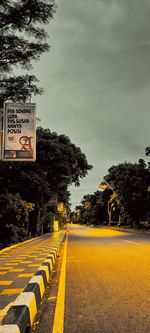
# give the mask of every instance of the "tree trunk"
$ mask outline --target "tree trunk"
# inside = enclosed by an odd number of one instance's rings
[[[135,224],[135,223],[132,219],[131,221],[131,228],[134,228]]]
[[[37,205],[37,214],[36,229],[36,236],[42,235],[43,233],[43,227],[44,221],[47,216],[48,212],[47,214],[47,207],[48,203],[46,204],[42,207],[42,212],[41,214],[41,209],[39,205]]]
[[[108,200],[108,215],[109,219],[108,223],[109,227],[111,223],[111,217],[112,209],[111,204]]]
[[[41,216],[40,207],[38,203],[37,206],[37,214],[36,227],[35,236],[40,236],[41,232]]]

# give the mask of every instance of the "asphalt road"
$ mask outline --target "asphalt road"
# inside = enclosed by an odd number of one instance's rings
[[[68,241],[67,262],[66,296],[64,333],[71,333],[84,332],[89,333],[150,333],[150,242],[150,236],[127,234],[123,232],[119,232],[106,229],[101,229],[73,226],[70,229]]]
[[[42,332],[43,333],[134,333],[150,333],[150,297],[150,235],[131,234],[102,228],[93,228],[76,225],[69,225],[68,239],[62,259],[62,265],[60,269],[60,277],[56,276],[53,281],[47,298],[47,302],[41,315],[37,320],[39,323],[34,331],[36,333]],[[55,313],[55,317],[51,313],[54,308],[54,301],[56,304]]]
[[[3,316],[12,303],[25,287],[28,282],[48,255],[50,252],[51,247],[55,244],[62,234],[62,231],[51,234],[47,234],[43,236],[21,243],[15,247],[15,246],[10,247],[6,249],[0,251],[0,321]]]

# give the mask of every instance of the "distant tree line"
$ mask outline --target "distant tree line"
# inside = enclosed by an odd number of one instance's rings
[[[100,185],[101,190],[97,191],[93,194],[88,194],[84,196],[80,206],[77,206],[75,211],[71,215],[72,221],[84,224],[88,224],[88,223],[96,225],[103,224],[110,225],[112,224],[129,226],[133,227],[135,226],[140,227],[143,225],[150,223],[150,163],[146,164],[145,160],[141,159],[136,163],[129,163],[125,162],[109,168],[107,176],[106,174]],[[150,147],[146,147],[146,155],[150,157]]]

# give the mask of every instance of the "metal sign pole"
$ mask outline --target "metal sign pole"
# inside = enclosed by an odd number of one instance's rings
[[[2,145],[3,131],[3,108],[0,108],[0,160],[2,160]]]

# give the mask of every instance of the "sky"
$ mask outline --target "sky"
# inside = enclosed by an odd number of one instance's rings
[[[57,10],[47,29],[49,34],[50,52],[44,54],[34,68],[36,75],[40,80],[40,85],[44,87],[45,93],[41,96],[35,96],[33,102],[37,103],[38,115],[41,119],[41,125],[58,133],[67,135],[74,144],[80,147],[85,154],[89,163],[93,165],[92,171],[82,180],[79,188],[70,186],[72,209],[80,203],[84,194],[91,194],[99,189],[99,183],[106,174],[111,166],[124,162],[136,162],[140,158],[145,158],[145,148],[150,145],[149,135],[150,117],[149,107],[150,101],[150,0],[144,0],[61,0],[57,0]]]

